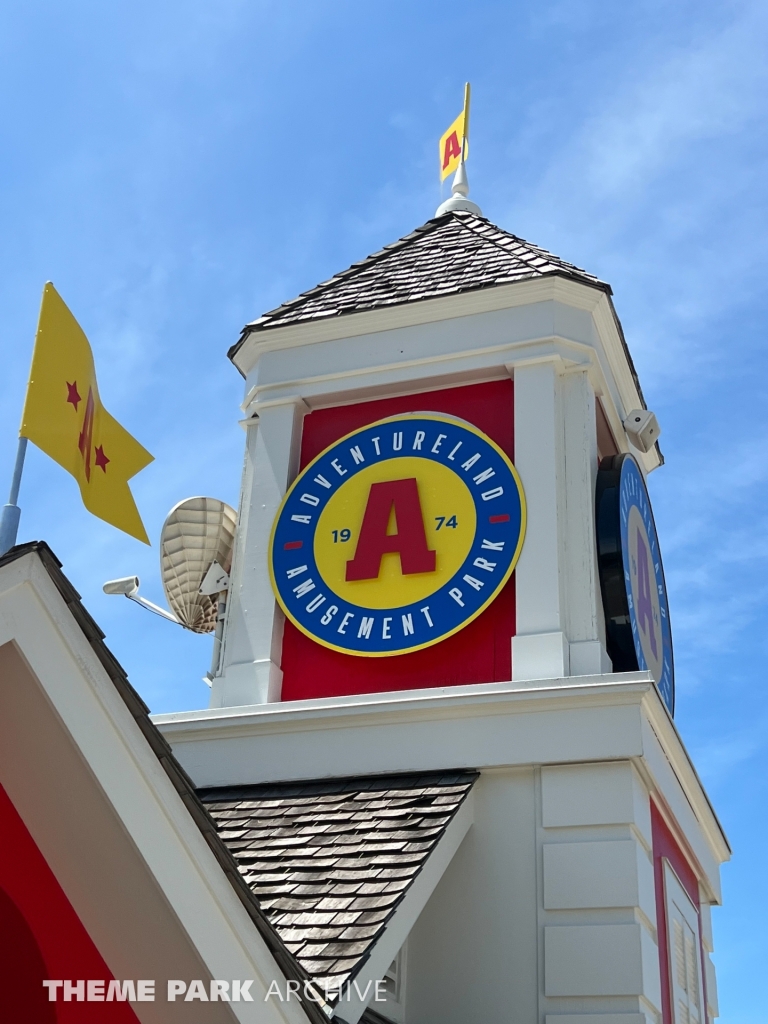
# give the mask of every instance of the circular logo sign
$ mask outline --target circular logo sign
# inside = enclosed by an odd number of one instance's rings
[[[619,455],[603,460],[598,477],[597,504],[598,551],[610,657],[616,671],[646,670],[650,672],[669,711],[674,711],[674,667],[667,595],[658,540],[649,497],[641,470],[631,455]]]
[[[383,420],[351,433],[328,448],[303,470],[287,493],[274,523],[270,551],[270,568],[275,595],[286,615],[299,629],[323,645],[349,654],[378,657],[402,654],[435,644],[466,626],[491,603],[511,575],[522,547],[525,525],[525,504],[521,483],[512,463],[496,444],[470,424],[440,413],[413,413]]]

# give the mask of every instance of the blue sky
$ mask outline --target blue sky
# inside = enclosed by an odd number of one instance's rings
[[[722,1016],[735,1024],[759,1020],[767,945],[764,923],[768,712],[765,665],[768,648],[768,385],[766,261],[768,246],[768,7],[757,0],[596,2],[355,3],[164,0],[42,2],[11,0],[0,8],[0,343],[0,481],[9,480],[42,284],[52,279],[92,340],[105,404],[157,457],[133,484],[154,547],[150,550],[85,514],[72,479],[37,451],[31,451],[23,485],[21,539],[48,539],[140,692],[155,712],[206,706],[210,639],[193,636],[100,591],[104,579],[137,572],[147,596],[161,602],[156,539],[166,511],[184,496],[208,493],[236,504],[245,438],[237,424],[242,381],[224,355],[244,323],[428,220],[440,200],[435,170],[436,139],[460,110],[463,81],[473,82],[471,193],[492,221],[609,280],[649,404],[659,414],[667,463],[650,481],[667,570],[677,665],[679,727],[735,848],[734,862],[724,869],[725,909],[714,914]]]

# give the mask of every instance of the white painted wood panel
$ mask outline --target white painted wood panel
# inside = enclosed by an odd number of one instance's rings
[[[545,827],[611,824],[633,824],[651,848],[650,802],[647,793],[630,762],[625,762],[585,764],[562,767],[546,767],[542,769],[543,823]]]
[[[625,907],[638,907],[650,920],[655,920],[654,890],[652,865],[647,853],[637,840],[623,840],[568,843],[546,843],[543,848],[544,909],[567,909]]]
[[[658,978],[658,949],[640,924],[604,924],[599,925],[551,926],[545,928],[544,974],[546,995],[552,997],[588,997],[633,996],[643,997],[655,1007],[660,1008],[660,994]]]

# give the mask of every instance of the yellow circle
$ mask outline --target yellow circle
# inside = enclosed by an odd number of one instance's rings
[[[450,580],[466,559],[474,541],[476,529],[475,505],[468,487],[452,470],[432,460],[415,457],[387,459],[363,469],[342,486],[329,500],[318,521],[314,542],[314,550],[317,567],[325,582],[339,597],[361,607],[373,609],[394,609],[426,598]],[[378,578],[348,582],[346,578],[347,564],[354,557],[372,483],[416,478],[428,549],[436,552],[435,571],[403,575],[399,553],[390,551],[382,556]],[[390,535],[398,532],[393,508],[387,531]]]

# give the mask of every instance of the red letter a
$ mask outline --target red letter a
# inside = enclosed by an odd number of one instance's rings
[[[401,570],[404,575],[435,571],[436,553],[428,549],[416,478],[372,483],[354,558],[346,563],[346,581],[355,581],[379,578],[382,557],[385,553],[396,552],[400,555]],[[387,528],[393,506],[397,525],[397,534],[387,535]]]
[[[90,482],[91,454],[94,414],[95,405],[92,388],[89,388],[82,430],[79,436],[78,445],[84,461],[86,480]]]
[[[443,171],[450,164],[451,160],[461,155],[461,147],[458,138],[457,132],[454,131],[446,140],[444,150],[442,167]]]

